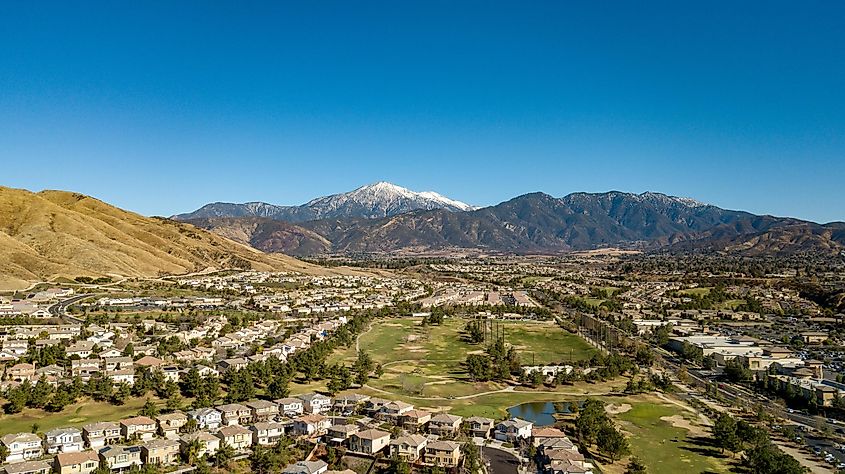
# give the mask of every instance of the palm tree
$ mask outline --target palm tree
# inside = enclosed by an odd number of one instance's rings
[[[199,453],[202,449],[202,444],[199,439],[194,438],[185,448],[184,453],[186,460],[187,464],[194,465],[199,457]]]

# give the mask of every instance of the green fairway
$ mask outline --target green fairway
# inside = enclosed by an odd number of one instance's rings
[[[0,435],[4,435],[9,433],[30,432],[33,424],[38,424],[38,430],[42,432],[61,427],[81,427],[86,424],[99,421],[114,421],[125,418],[135,416],[146,401],[146,398],[131,398],[123,405],[117,406],[104,402],[98,402],[87,400],[67,406],[61,413],[49,413],[42,410],[26,409],[21,413],[0,416]]]
[[[461,333],[469,320],[458,318],[448,318],[440,325],[422,327],[418,318],[380,320],[373,323],[370,329],[360,336],[359,346],[377,362],[382,364],[385,373],[381,378],[370,380],[369,385],[375,389],[393,394],[423,398],[444,398],[465,396],[505,389],[505,384],[490,382],[472,382],[467,376],[462,365],[469,353],[485,351],[486,344],[470,344]],[[534,322],[509,321],[497,323],[507,342],[517,349],[524,365],[540,364],[567,363],[592,357],[595,350],[576,335],[568,333],[551,322]],[[350,364],[357,358],[354,346],[337,352],[331,356],[330,361]]]
[[[648,473],[713,472],[729,472],[728,457],[722,455],[718,450],[707,445],[709,438],[709,430],[703,426],[698,416],[675,405],[660,402],[652,397],[647,397],[655,401],[639,402],[632,400],[624,400],[633,406],[630,410],[614,416],[620,421],[620,428],[627,433],[633,455],[640,457],[648,468]]]
[[[697,296],[701,297],[709,294],[712,288],[713,287],[700,287],[698,288],[694,288],[686,289],[678,291],[678,294],[684,296]]]

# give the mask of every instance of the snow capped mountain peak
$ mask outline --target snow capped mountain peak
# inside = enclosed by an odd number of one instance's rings
[[[333,218],[382,218],[413,211],[442,209],[454,212],[469,211],[477,208],[460,201],[454,200],[432,191],[416,192],[389,182],[379,181],[348,192],[319,197],[299,206],[278,206],[262,202],[252,202],[240,204],[217,203],[205,206],[194,213],[176,216],[183,219],[211,217],[234,216],[241,217],[245,216],[264,217],[295,222]]]
[[[451,211],[467,211],[475,208],[465,203],[447,198],[435,192],[416,192],[389,182],[382,181],[366,185],[349,192],[336,194],[315,199],[304,205],[313,211],[319,217],[334,217],[338,215],[352,215],[369,218],[385,217],[417,210],[424,210],[443,209]]]

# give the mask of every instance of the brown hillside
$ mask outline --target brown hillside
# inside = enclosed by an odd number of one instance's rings
[[[60,191],[44,191],[37,193],[0,186],[0,288],[21,288],[32,282],[65,277],[115,275],[133,277],[147,277],[168,274],[180,274],[216,268],[238,268],[262,270],[292,270],[312,272],[316,267],[283,255],[269,255],[190,225],[161,218],[149,218],[117,208],[85,195]]]

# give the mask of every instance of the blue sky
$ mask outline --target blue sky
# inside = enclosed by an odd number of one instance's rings
[[[724,207],[823,221],[845,219],[845,2],[567,2],[427,1],[421,2],[51,2],[0,2],[0,184],[14,187],[77,190],[139,213],[165,215],[192,210],[207,202],[261,200],[279,204],[295,204],[383,179],[417,190],[431,190],[478,205],[494,204],[525,192],[542,191],[558,196],[577,191],[656,191],[692,197]]]

